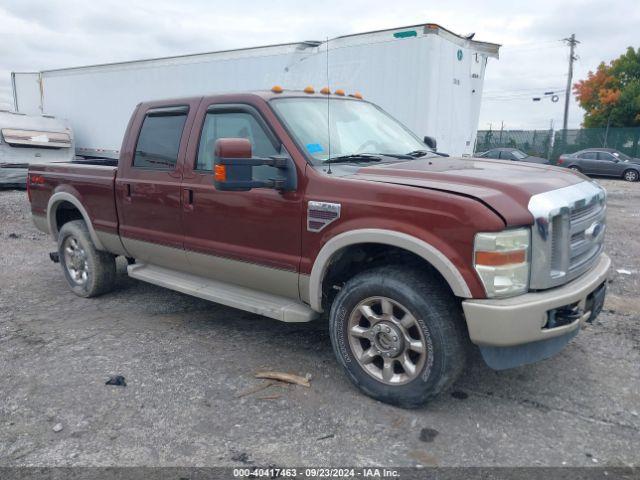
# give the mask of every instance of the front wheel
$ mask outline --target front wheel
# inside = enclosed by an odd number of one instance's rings
[[[460,304],[438,277],[404,267],[389,266],[375,269],[359,274],[345,284],[333,303],[330,316],[330,333],[334,352],[351,381],[367,395],[384,402],[408,408],[420,406],[447,388],[457,379],[465,364],[467,339]]]
[[[100,295],[112,290],[116,278],[115,258],[112,254],[96,249],[91,239],[87,226],[83,220],[75,220],[64,224],[60,230],[58,237],[58,250],[60,262],[66,279],[72,291],[77,295],[83,297],[92,297]]]
[[[639,175],[638,171],[629,169],[624,172],[623,175],[624,180],[631,182],[635,182],[638,181],[640,175]]]

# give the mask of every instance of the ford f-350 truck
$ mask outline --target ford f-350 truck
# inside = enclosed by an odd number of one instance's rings
[[[53,236],[65,278],[75,294],[88,298],[108,292],[114,285],[116,256],[127,257],[130,277],[286,322],[304,322],[327,316],[334,352],[349,378],[365,393],[385,402],[407,407],[419,406],[451,385],[463,369],[468,348],[477,344],[487,365],[497,370],[545,359],[561,350],[585,322],[592,322],[602,309],[610,260],[603,251],[606,204],[605,190],[583,175],[546,165],[455,158],[439,155],[397,121],[359,95],[323,90],[285,91],[278,86],[269,91],[139,103],[130,120],[117,164],[104,160],[29,167],[28,191],[35,225]]]

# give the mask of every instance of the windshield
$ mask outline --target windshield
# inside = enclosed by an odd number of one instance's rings
[[[317,98],[283,98],[272,100],[271,104],[298,143],[312,159],[316,163],[320,163],[330,158],[367,153],[368,154],[402,154],[429,149],[418,138],[402,125],[379,108],[369,103],[357,100]],[[330,138],[327,127],[330,123]],[[329,137],[331,142],[329,152]]]
[[[518,150],[514,150],[513,149],[512,154],[516,159],[521,160],[528,157],[526,154]]]

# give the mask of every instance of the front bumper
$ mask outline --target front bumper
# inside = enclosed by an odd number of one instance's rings
[[[592,303],[590,295],[600,288],[605,283],[611,262],[607,254],[602,254],[594,267],[580,277],[560,287],[538,292],[533,292],[505,299],[464,300],[462,304],[471,341],[480,346],[487,361],[486,352],[490,352],[493,347],[522,347],[526,345],[526,349],[540,351],[541,358],[534,358],[518,364],[528,363],[548,357],[563,347],[577,332],[581,325],[592,316]],[[548,328],[549,313],[569,306],[580,314],[573,320],[560,326]],[[504,349],[503,354],[510,350]],[[517,351],[512,349],[515,356]]]

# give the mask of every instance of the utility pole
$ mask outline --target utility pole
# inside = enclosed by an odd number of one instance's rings
[[[575,51],[575,46],[580,42],[575,39],[575,34],[571,34],[569,38],[562,39],[570,46],[570,49],[568,75],[565,96],[564,114],[563,123],[563,137],[566,141],[566,132],[568,124],[568,116],[569,104],[571,95],[571,91],[573,72],[573,63],[577,58],[574,53]]]

